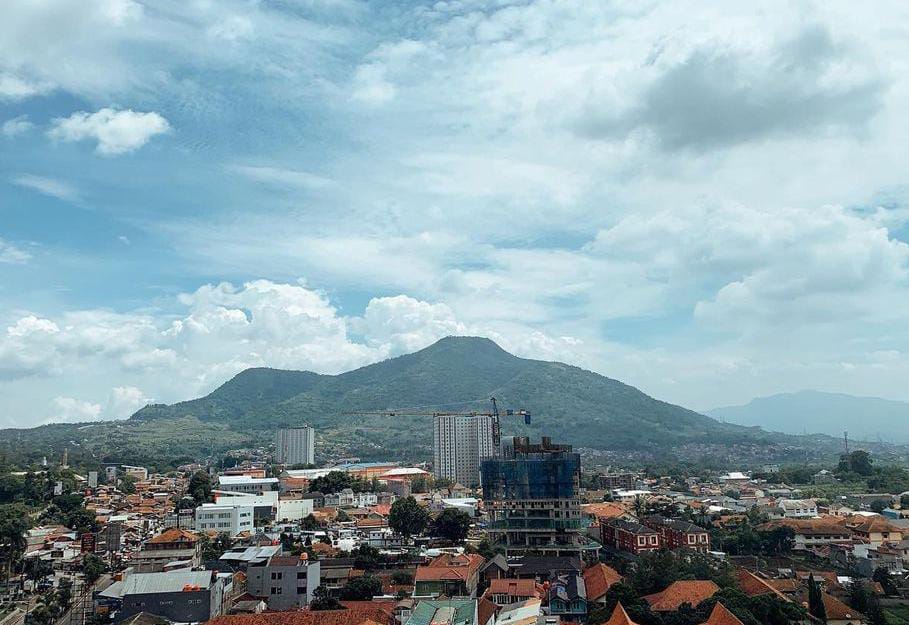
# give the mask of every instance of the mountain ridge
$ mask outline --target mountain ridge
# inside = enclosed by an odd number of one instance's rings
[[[909,434],[906,430],[906,424],[909,417],[909,402],[870,396],[860,396],[843,393],[812,390],[803,390],[798,392],[781,393],[755,398],[742,405],[720,407],[705,411],[709,415],[737,425],[752,425],[759,422],[762,427],[790,434],[813,433],[840,436],[848,430],[850,437],[872,440],[886,435],[891,442],[895,434],[900,443],[909,441]]]

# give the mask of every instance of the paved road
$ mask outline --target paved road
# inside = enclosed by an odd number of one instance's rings
[[[77,578],[73,589],[73,600],[71,606],[58,620],[56,625],[85,625],[85,621],[93,612],[93,590],[103,590],[110,586],[113,580],[110,574],[103,574],[95,583],[91,588],[83,589],[84,580]]]

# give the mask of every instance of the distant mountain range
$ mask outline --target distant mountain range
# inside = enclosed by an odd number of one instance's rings
[[[755,399],[744,405],[718,408],[707,411],[708,415],[729,423],[750,426],[759,426],[765,429],[792,434],[824,434],[841,437],[846,430],[851,438],[872,441],[881,440],[894,443],[909,443],[909,403],[872,397],[864,397],[807,390],[802,392],[779,394]]]
[[[0,430],[0,454],[21,461],[40,461],[43,454],[54,458],[66,446],[71,458],[84,457],[155,465],[192,461],[226,449],[270,444],[276,428],[309,423],[317,429],[317,456],[324,458],[347,455],[415,460],[431,459],[432,411],[489,411],[489,397],[497,397],[501,408],[527,409],[534,415],[530,426],[517,417],[502,417],[502,434],[545,435],[603,457],[605,462],[671,462],[679,459],[716,464],[830,456],[838,450],[838,442],[828,437],[796,437],[728,423],[652,398],[632,386],[574,366],[516,357],[486,338],[448,337],[422,350],[338,375],[259,368],[243,371],[205,397],[169,405],[148,405],[125,421],[88,424],[59,424],[26,430]],[[356,412],[397,410],[397,416],[365,415]],[[757,421],[771,430],[774,425]]]

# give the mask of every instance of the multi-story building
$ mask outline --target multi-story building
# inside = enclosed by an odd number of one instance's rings
[[[232,493],[254,495],[262,495],[267,492],[276,491],[279,489],[279,478],[256,478],[243,475],[221,475],[218,479],[218,489],[228,493]]]
[[[660,533],[662,545],[670,550],[685,549],[706,553],[710,550],[710,539],[708,530],[693,523],[686,521],[666,518],[658,515],[654,515],[644,518],[643,524]]]
[[[580,455],[571,451],[571,446],[552,444],[548,437],[543,437],[541,443],[531,444],[526,437],[508,437],[503,439],[501,456],[485,460],[482,464],[482,480],[484,504],[490,518],[488,527],[491,539],[504,547],[508,555],[534,553],[552,556],[567,555],[583,556],[596,555],[597,545],[586,537],[587,517],[582,513],[580,497]]]
[[[117,581],[99,594],[100,599],[113,603],[117,610],[116,622],[120,622],[142,612],[153,614],[173,622],[205,622],[223,613],[224,578],[211,571],[173,571],[169,572],[141,573],[128,574],[122,581]]]
[[[135,557],[134,565],[137,572],[160,572],[166,569],[182,563],[184,568],[191,568],[199,566],[201,549],[198,536],[192,532],[177,528],[170,528],[145,542],[141,549]]]
[[[215,531],[219,533],[226,533],[231,536],[235,536],[245,531],[252,532],[254,528],[254,506],[246,504],[214,504],[206,503],[196,508],[195,529],[200,532]]]
[[[314,464],[314,451],[315,431],[310,425],[299,427],[278,429],[276,437],[276,451],[275,456],[277,463],[287,465]]]
[[[636,522],[615,518],[601,525],[601,539],[604,544],[625,552],[639,554],[659,550],[663,545],[660,533],[655,530]]]
[[[320,584],[320,564],[318,560],[309,560],[305,554],[300,556],[274,555],[263,561],[252,563],[246,568],[247,582],[247,593],[266,601],[269,610],[279,611],[305,607],[311,601],[314,591]]]
[[[434,474],[436,478],[447,479],[465,486],[477,486],[480,481],[480,468],[482,461],[495,455],[495,447],[493,443],[493,418],[485,415],[435,415],[434,420],[433,442],[434,464]]]

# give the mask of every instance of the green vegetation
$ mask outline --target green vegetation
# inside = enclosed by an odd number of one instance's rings
[[[349,580],[341,590],[341,600],[354,600],[369,601],[375,596],[382,594],[382,584],[380,578],[370,575],[364,575],[359,577],[355,577]]]
[[[350,488],[355,492],[365,492],[370,490],[371,484],[367,481],[353,476],[347,472],[339,471],[330,471],[329,473],[310,482],[309,487],[309,492],[320,492],[324,494],[331,494],[340,492],[346,488]]]
[[[393,530],[407,538],[411,536],[420,534],[425,530],[429,523],[429,514],[424,508],[420,506],[412,496],[399,499],[392,504],[389,517],[389,525]]]
[[[618,602],[622,603],[632,620],[643,625],[694,625],[706,622],[715,604],[720,601],[746,625],[793,625],[802,621],[805,617],[804,610],[796,605],[771,596],[751,598],[739,591],[731,565],[702,555],[679,555],[668,552],[658,552],[643,556],[627,570],[623,581],[612,586],[607,593],[604,606],[592,610],[588,620],[592,623],[600,623],[607,620]],[[722,589],[713,597],[696,606],[684,605],[677,612],[662,614],[652,612],[643,597],[663,590],[677,580],[711,580]]]
[[[471,522],[470,516],[462,511],[454,509],[445,509],[432,522],[432,535],[440,537],[452,542],[456,543],[464,540],[468,533]]]

